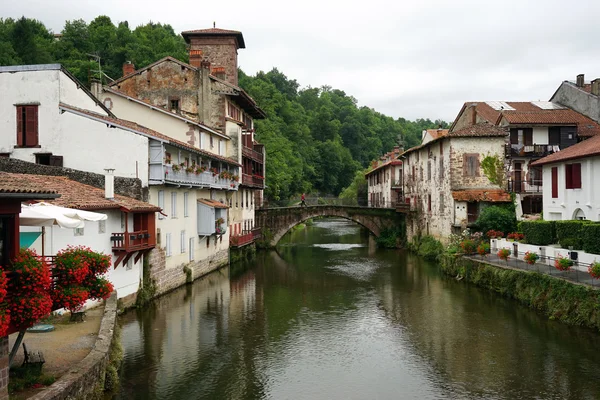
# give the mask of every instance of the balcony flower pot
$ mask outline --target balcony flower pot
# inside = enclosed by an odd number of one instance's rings
[[[524,260],[527,264],[532,265],[536,263],[539,258],[539,256],[537,253],[533,252],[526,252],[524,256]]]
[[[504,248],[502,249],[501,249],[497,252],[497,256],[501,259],[507,261],[510,255],[510,249]]]
[[[600,279],[600,262],[594,261],[588,268],[588,273],[595,279]]]
[[[172,170],[175,172],[177,172],[181,170],[181,167],[179,165],[175,164],[172,165]]]
[[[559,258],[555,260],[555,268],[561,271],[569,271],[571,267],[572,265],[573,267],[573,261],[567,258],[563,257],[559,257]]]

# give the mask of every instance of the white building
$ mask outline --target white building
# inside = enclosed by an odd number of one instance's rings
[[[510,196],[498,185],[491,182],[482,171],[480,164],[487,155],[504,159],[504,143],[507,133],[504,129],[485,123],[481,123],[452,131],[406,151],[399,157],[403,162],[403,189],[405,201],[411,205],[407,220],[407,237],[410,241],[414,236],[431,235],[443,242],[452,234],[460,232],[477,220],[483,203],[510,202]]]
[[[387,153],[378,160],[372,161],[371,168],[365,175],[367,181],[368,193],[368,207],[377,207],[392,208],[399,204],[404,202],[402,191],[402,162],[397,158],[400,154],[400,147],[395,147],[392,152]]]
[[[15,66],[0,67],[0,129],[3,133],[0,137],[0,155],[40,164],[68,167],[79,170],[103,174],[106,168],[115,169],[118,176],[141,179],[143,187],[148,185],[148,140],[141,132],[119,123],[116,119],[111,119],[109,124],[79,113],[80,109],[90,110],[99,115],[114,118],[113,114],[64,68],[58,64]]]
[[[600,222],[600,161],[600,134],[559,152],[536,161],[532,165],[543,168],[543,197],[544,219],[553,220],[587,219]]]
[[[84,228],[74,229],[65,229],[55,226],[47,228],[42,250],[42,236],[38,237],[31,246],[39,254],[50,256],[67,247],[83,245],[101,253],[111,255],[112,263],[108,276],[118,293],[118,298],[131,301],[138,291],[142,276],[143,256],[155,246],[156,239],[154,226],[155,214],[160,209],[151,204],[127,197],[113,194],[112,185],[108,184],[106,190],[100,189],[74,181],[64,177],[6,173],[0,171],[0,182],[4,183],[17,180],[39,188],[56,191],[61,197],[47,202],[60,206],[103,213],[107,215],[108,219],[96,222],[86,221]],[[21,227],[21,232],[40,232],[42,228],[32,227]],[[111,180],[113,176],[107,176],[107,181]]]

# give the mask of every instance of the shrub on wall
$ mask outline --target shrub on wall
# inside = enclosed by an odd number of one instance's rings
[[[443,244],[431,236],[425,236],[421,238],[420,245],[417,253],[427,260],[437,260],[438,256],[443,253],[444,249]]]
[[[600,254],[600,224],[596,223],[590,223],[582,226],[580,235],[582,243],[582,248],[585,252],[597,254]]]
[[[549,245],[555,242],[555,221],[548,221],[538,220],[536,221],[523,221],[519,223],[519,229],[524,235],[527,243],[542,246]]]
[[[490,230],[496,230],[504,232],[513,232],[516,228],[516,218],[514,210],[511,210],[506,207],[498,206],[488,206],[481,212],[479,217],[476,222],[477,230],[484,232],[488,232]]]
[[[568,220],[564,221],[556,221],[556,236],[559,243],[563,248],[567,248],[571,246],[575,249],[582,249],[582,228],[584,225],[589,223],[589,221],[573,220]]]

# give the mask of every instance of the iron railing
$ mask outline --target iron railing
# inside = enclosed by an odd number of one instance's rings
[[[538,180],[519,180],[521,181],[509,180],[508,183],[508,191],[514,193],[542,193],[542,179]]]
[[[165,165],[165,172],[164,179],[166,182],[181,183],[209,188],[222,189],[237,190],[240,183],[226,178],[220,178],[218,174],[216,175],[209,171],[201,172],[197,174],[194,172],[187,172],[184,167],[178,170],[173,170],[173,166],[169,164],[170,165]]]

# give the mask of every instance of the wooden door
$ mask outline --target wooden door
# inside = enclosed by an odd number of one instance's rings
[[[523,182],[522,181],[522,163],[518,162],[514,162],[514,180],[513,189],[515,193],[521,193],[522,191],[522,186]]]

